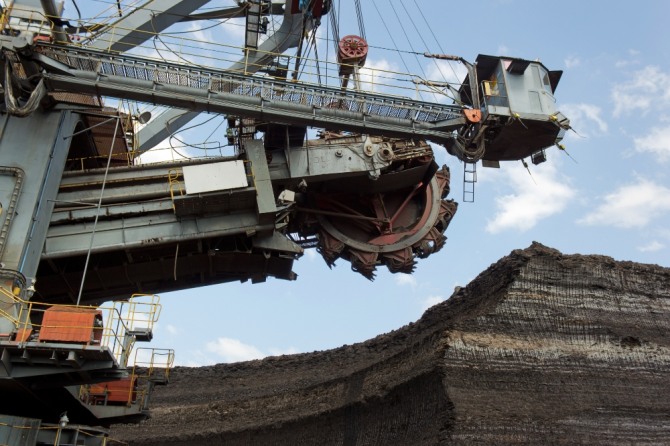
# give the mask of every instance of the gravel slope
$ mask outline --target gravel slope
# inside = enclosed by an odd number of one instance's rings
[[[445,302],[431,308],[415,323],[362,343],[322,352],[268,358],[263,360],[196,368],[175,368],[169,386],[156,389],[152,404],[152,418],[137,425],[114,426],[111,436],[134,445],[342,445],[553,444],[670,444],[670,268],[617,261],[601,256],[565,255],[536,243],[524,250],[516,250],[487,269]]]

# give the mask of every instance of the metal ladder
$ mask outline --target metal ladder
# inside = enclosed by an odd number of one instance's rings
[[[477,181],[476,162],[474,163],[464,162],[463,189],[463,202],[474,202],[475,190],[475,184]]]
[[[246,18],[245,33],[245,48],[258,49],[258,35],[265,32],[262,21],[263,13],[267,12],[269,8],[269,1],[265,0],[253,0],[248,3]]]

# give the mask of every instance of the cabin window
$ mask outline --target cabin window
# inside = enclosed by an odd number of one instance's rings
[[[543,70],[544,71],[543,80],[543,85],[546,91],[551,94],[553,93],[552,91],[550,79],[548,74],[549,73]]]

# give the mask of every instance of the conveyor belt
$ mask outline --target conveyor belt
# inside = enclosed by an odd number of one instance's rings
[[[131,56],[120,56],[94,50],[40,44],[34,57],[47,71],[44,75],[48,87],[54,90],[66,90],[129,99],[198,111],[205,111],[251,117],[272,122],[401,137],[420,137],[439,143],[453,139],[452,132],[464,123],[461,107],[415,100],[372,93],[345,91],[335,88],[280,80],[213,69],[199,68]]]

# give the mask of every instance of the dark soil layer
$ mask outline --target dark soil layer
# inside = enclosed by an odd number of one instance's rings
[[[617,261],[601,256],[565,255],[536,243],[527,249],[518,250],[497,262],[442,304],[430,308],[418,322],[362,343],[322,352],[268,358],[264,360],[196,368],[175,368],[169,386],[157,388],[152,403],[152,418],[138,425],[114,427],[112,436],[135,445],[323,445],[358,446],[362,445],[541,444],[592,444],[611,445],[670,444],[670,268]]]

